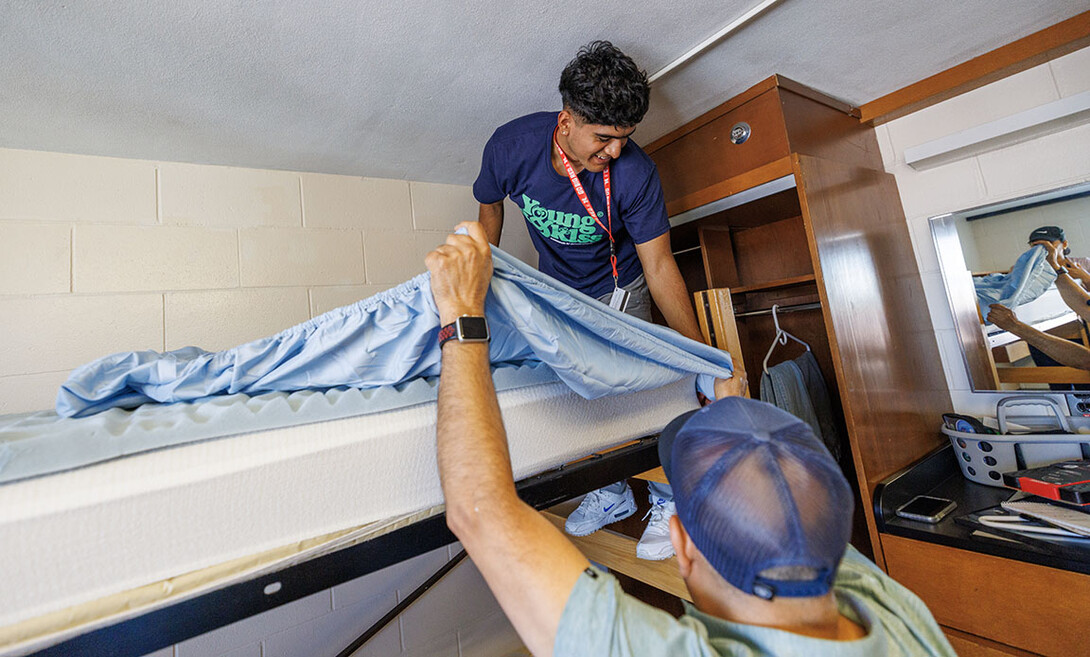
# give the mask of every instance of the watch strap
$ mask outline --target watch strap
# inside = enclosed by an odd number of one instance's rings
[[[440,349],[448,341],[457,337],[457,322],[455,321],[442,327],[439,332],[437,338]]]

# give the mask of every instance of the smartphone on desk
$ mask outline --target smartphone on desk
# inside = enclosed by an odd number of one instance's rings
[[[949,499],[923,495],[919,495],[896,510],[896,515],[911,520],[933,524],[938,522],[956,508],[956,503]]]

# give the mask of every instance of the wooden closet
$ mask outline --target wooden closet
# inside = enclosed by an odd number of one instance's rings
[[[776,75],[646,147],[659,169],[671,222],[672,246],[684,279],[696,299],[701,325],[744,361],[754,397],[758,397],[762,363],[774,337],[770,306],[781,306],[780,326],[809,344],[824,375],[842,431],[841,464],[856,493],[856,524],[852,542],[925,602],[960,655],[978,656],[1083,654],[1090,630],[1076,621],[1090,600],[1090,574],[1075,572],[1055,558],[1025,560],[1024,552],[979,546],[969,535],[938,534],[929,524],[914,528],[897,527],[892,508],[918,494],[961,495],[965,512],[997,504],[1004,491],[964,481],[940,431],[941,414],[951,410],[951,401],[895,180],[883,170],[873,129],[859,122],[850,107]],[[612,567],[629,591],[678,614],[676,597],[687,595],[673,560],[646,563],[634,558],[635,543],[643,524],[634,517],[574,542],[591,558]],[[803,348],[793,343],[775,350],[769,365],[798,356]],[[549,517],[559,527],[570,507]],[[1015,590],[1033,604],[1019,604]],[[645,510],[641,487],[636,502]],[[718,315],[715,306],[730,306]]]
[[[672,247],[690,293],[716,288],[729,288],[742,352],[753,396],[758,398],[762,364],[774,335],[770,306],[780,305],[779,324],[810,346],[822,370],[842,429],[842,466],[857,490],[857,526],[852,543],[885,565],[871,501],[876,483],[939,447],[944,439],[937,429],[941,414],[952,407],[895,180],[884,171],[873,129],[860,123],[849,106],[780,76],[773,76],[644,148],[658,166],[672,227]],[[794,343],[775,349],[769,365],[798,356],[804,349]],[[710,312],[699,303],[696,314]]]

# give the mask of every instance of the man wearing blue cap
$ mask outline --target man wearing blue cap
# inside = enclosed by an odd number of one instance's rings
[[[448,524],[463,544],[527,647],[536,655],[954,655],[953,650],[923,603],[848,545],[852,512],[851,493],[835,462],[805,423],[766,403],[730,396],[671,421],[660,437],[660,456],[673,488],[678,512],[669,523],[680,571],[694,602],[679,620],[624,594],[613,577],[596,569],[560,531],[517,497],[499,408],[490,376],[487,343],[453,338],[444,343],[438,405],[437,450]],[[452,235],[426,258],[433,293],[443,326],[462,317],[482,317],[491,271],[490,247],[480,224],[467,223],[468,235]],[[730,381],[716,385],[720,398],[730,392]]]

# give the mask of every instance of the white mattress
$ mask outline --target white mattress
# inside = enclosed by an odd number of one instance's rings
[[[428,508],[443,502],[435,461],[434,401],[369,415],[256,432],[153,451],[0,486],[0,577],[5,595],[0,595],[0,628],[61,609],[261,551],[351,527]],[[696,406],[693,377],[656,390],[585,401],[557,381],[499,392],[516,480],[606,447],[660,430],[673,417]]]

